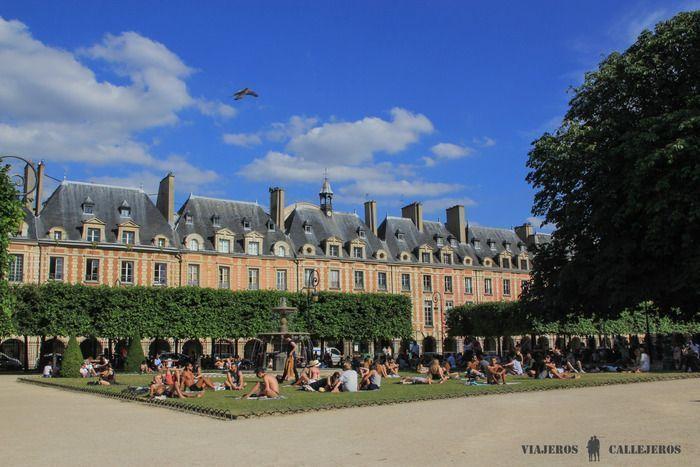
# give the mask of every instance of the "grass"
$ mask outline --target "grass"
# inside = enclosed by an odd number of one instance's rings
[[[332,394],[300,391],[287,385],[282,386],[281,391],[286,400],[245,400],[237,399],[246,393],[242,391],[207,391],[204,397],[195,399],[183,399],[156,401],[156,405],[227,419],[275,414],[371,405],[377,405],[436,399],[545,390],[573,388],[700,377],[698,373],[653,373],[649,374],[615,373],[582,374],[579,380],[535,380],[525,377],[510,377],[507,381],[519,384],[494,386],[465,386],[464,381],[450,380],[443,384],[423,385],[402,385],[391,379],[384,379],[380,391]],[[23,377],[20,381],[73,390],[122,399],[148,402],[146,398],[128,395],[124,391],[127,386],[146,386],[152,377],[144,375],[118,375],[119,386],[88,386],[86,379],[72,378],[45,379],[38,377]],[[250,389],[256,380],[249,375],[246,379]],[[216,378],[215,382],[224,380]]]

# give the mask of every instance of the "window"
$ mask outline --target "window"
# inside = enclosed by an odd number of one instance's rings
[[[329,287],[332,289],[340,289],[340,271],[338,270],[330,270],[329,273]]]
[[[335,257],[339,257],[340,255],[340,249],[339,245],[329,245],[329,256]]]
[[[493,241],[489,241],[488,244],[491,251],[495,252],[496,250],[496,243]]]
[[[93,214],[94,212],[94,204],[90,203],[84,203],[82,206],[83,214]]]
[[[455,248],[458,247],[458,242],[455,238],[451,238],[449,241],[450,245]]]
[[[284,291],[288,290],[287,289],[287,270],[277,270],[276,273],[276,286],[277,290]]]
[[[304,229],[305,233],[311,233],[312,231],[311,225],[309,224],[304,224]]]
[[[187,272],[187,285],[192,286],[199,286],[200,282],[199,280],[200,266],[197,264],[189,264]]]
[[[379,291],[380,290],[387,290],[387,276],[386,272],[378,272],[377,279],[377,283]]]
[[[501,260],[501,267],[503,268],[510,269],[511,267],[511,259],[508,257],[502,257]]]
[[[422,252],[421,257],[421,261],[424,263],[430,263],[432,254],[429,252]]]
[[[193,223],[193,218],[191,214],[190,213],[186,213],[185,216],[185,221],[187,225],[192,225]]]
[[[411,289],[411,283],[410,274],[406,273],[402,273],[401,278],[401,283],[402,291],[410,291]]]
[[[64,257],[49,257],[49,273],[48,280],[62,281],[64,277]]]
[[[155,263],[154,268],[154,277],[153,281],[154,285],[158,285],[163,286],[167,285],[167,263]]]
[[[62,234],[63,232],[59,230],[55,230],[53,233],[53,239],[56,240],[62,240]]]
[[[444,279],[444,289],[446,293],[452,293],[453,291],[453,280],[452,276],[445,276]]]
[[[520,269],[524,270],[528,270],[528,263],[527,259],[520,259]]]
[[[442,248],[444,245],[443,238],[439,236],[437,236],[436,239],[436,244],[438,248]]]
[[[363,248],[358,246],[354,246],[356,247],[353,247],[353,257],[356,258],[363,258]]]
[[[484,294],[487,295],[491,295],[493,294],[492,283],[492,279],[490,278],[485,278],[484,281]]]
[[[503,279],[503,294],[506,295],[510,295],[511,293],[511,284],[510,279]]]
[[[249,220],[243,220],[243,222],[242,222],[244,230],[250,230],[251,228],[251,224]]]
[[[521,243],[520,245],[519,243],[519,247],[522,252],[527,252],[527,247],[526,245]]]
[[[427,327],[433,327],[433,304],[432,300],[424,300],[424,304],[423,308],[424,314],[424,325]]]
[[[99,281],[99,265],[100,259],[87,259],[86,262],[85,277],[85,281]]]
[[[16,282],[23,282],[23,275],[24,255],[11,255],[10,267],[9,276],[9,281]]]
[[[475,250],[480,250],[481,248],[480,244],[480,240],[476,239],[473,239],[473,245]]]
[[[128,207],[120,207],[119,210],[120,217],[130,217],[131,215],[131,209]]]
[[[259,288],[259,269],[255,268],[249,268],[248,271],[248,289],[251,290],[258,290]]]
[[[445,308],[446,310],[450,310],[450,309],[454,308],[454,303],[452,302],[454,301],[449,300],[445,301]]]
[[[424,275],[423,278],[423,291],[428,292],[432,292],[432,277],[429,275]]]
[[[465,293],[468,294],[473,294],[473,281],[471,277],[467,277],[464,279],[465,289]]]
[[[121,283],[130,284],[134,282],[134,261],[121,261],[120,281]]]
[[[163,238],[158,238],[157,241],[157,246],[160,248],[165,248],[166,246],[166,240]]]
[[[247,253],[250,255],[259,255],[260,253],[260,242],[250,241],[248,244]]]
[[[213,227],[220,227],[220,217],[216,214],[214,214],[211,219]]]
[[[100,240],[100,229],[98,228],[88,228],[86,238],[87,236],[87,241],[92,242],[99,242]]]
[[[230,289],[230,268],[225,266],[219,266],[218,283],[218,287],[221,289]]]
[[[355,271],[354,274],[354,288],[357,289],[364,289],[364,271]]]
[[[364,230],[360,229],[359,231],[358,229],[358,236],[363,239],[366,238],[366,232]]]
[[[304,272],[304,286],[307,287],[312,288],[319,284],[315,283],[313,283],[317,281],[316,272],[314,269],[305,269]]]
[[[276,253],[278,257],[282,257],[286,256],[287,252],[286,248],[284,245],[280,245],[277,247],[277,251]]]
[[[443,259],[443,263],[446,264],[452,264],[452,254],[450,253],[443,253],[442,257]]]
[[[511,248],[511,243],[507,242],[504,243],[504,244],[506,251],[510,252],[512,251]]]
[[[275,223],[270,220],[268,220],[267,224],[267,228],[269,232],[271,232],[275,231]]]
[[[219,239],[218,244],[218,248],[219,252],[224,253],[231,253],[231,241],[228,239]]]
[[[121,239],[121,243],[126,244],[134,244],[135,242],[135,232],[126,230],[122,231]]]
[[[200,249],[200,245],[198,240],[194,238],[191,238],[189,242],[189,250],[193,251],[197,251]]]
[[[397,235],[397,239],[402,241],[405,240],[405,234],[401,232],[397,232],[396,237]]]

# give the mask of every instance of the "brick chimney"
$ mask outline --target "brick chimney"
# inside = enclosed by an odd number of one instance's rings
[[[171,226],[174,225],[175,218],[174,201],[174,174],[170,171],[160,182],[158,192],[156,205],[158,209],[166,219]]]
[[[270,199],[270,207],[269,209],[271,218],[275,224],[280,230],[284,230],[284,215],[285,191],[280,187],[269,187]]]
[[[33,210],[35,206],[36,190],[29,194],[26,194],[31,190],[36,189],[36,175],[34,169],[34,164],[31,160],[24,166],[24,184],[23,188],[24,194],[24,203],[26,208]]]
[[[456,238],[461,243],[467,243],[467,226],[465,214],[465,210],[463,205],[456,205],[446,210],[447,228]]]
[[[423,227],[422,204],[419,202],[415,202],[402,208],[402,217],[410,219],[416,225],[417,229],[421,232],[423,231]]]
[[[39,216],[42,208],[43,188],[43,177],[45,166],[44,162],[42,160],[38,165],[37,169],[37,173],[36,190],[34,194],[35,198],[35,203],[34,210],[35,216]]]
[[[374,234],[377,235],[377,214],[376,210],[377,208],[377,204],[375,200],[371,200],[364,203],[365,217],[365,223]]]
[[[527,222],[521,226],[515,227],[514,230],[516,234],[524,243],[529,244],[532,239],[534,235],[534,228],[530,222]]]

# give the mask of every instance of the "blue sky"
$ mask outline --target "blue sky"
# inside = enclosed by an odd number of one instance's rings
[[[326,168],[336,194],[336,209],[361,212],[364,199],[377,199],[379,214],[399,215],[401,205],[423,201],[427,219],[444,218],[444,209],[458,203],[466,205],[468,220],[484,225],[510,227],[529,219],[533,190],[525,183],[527,151],[532,140],[557,124],[567,109],[568,89],[580,83],[584,72],[594,68],[605,54],[628,47],[640,31],[680,11],[700,8],[698,2],[607,1],[475,2],[36,2],[27,0],[0,4],[0,152],[47,160],[47,173],[55,177],[143,187],[150,193],[168,169],[175,171],[178,203],[190,193],[268,203],[268,186],[285,186],[288,201],[315,201]],[[261,96],[233,102],[232,92],[248,85]]]

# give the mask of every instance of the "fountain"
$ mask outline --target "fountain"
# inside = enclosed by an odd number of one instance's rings
[[[256,366],[266,366],[271,358],[272,362],[272,369],[276,371],[282,371],[284,368],[288,347],[285,341],[285,337],[291,337],[297,344],[297,358],[302,357],[306,361],[308,361],[313,348],[310,338],[310,334],[306,332],[289,332],[288,327],[288,316],[298,311],[296,307],[288,306],[286,297],[281,297],[278,306],[271,309],[280,316],[279,328],[277,332],[258,333],[257,337],[261,343],[260,349],[254,349],[252,358]],[[275,351],[275,344],[279,344],[279,350]]]

